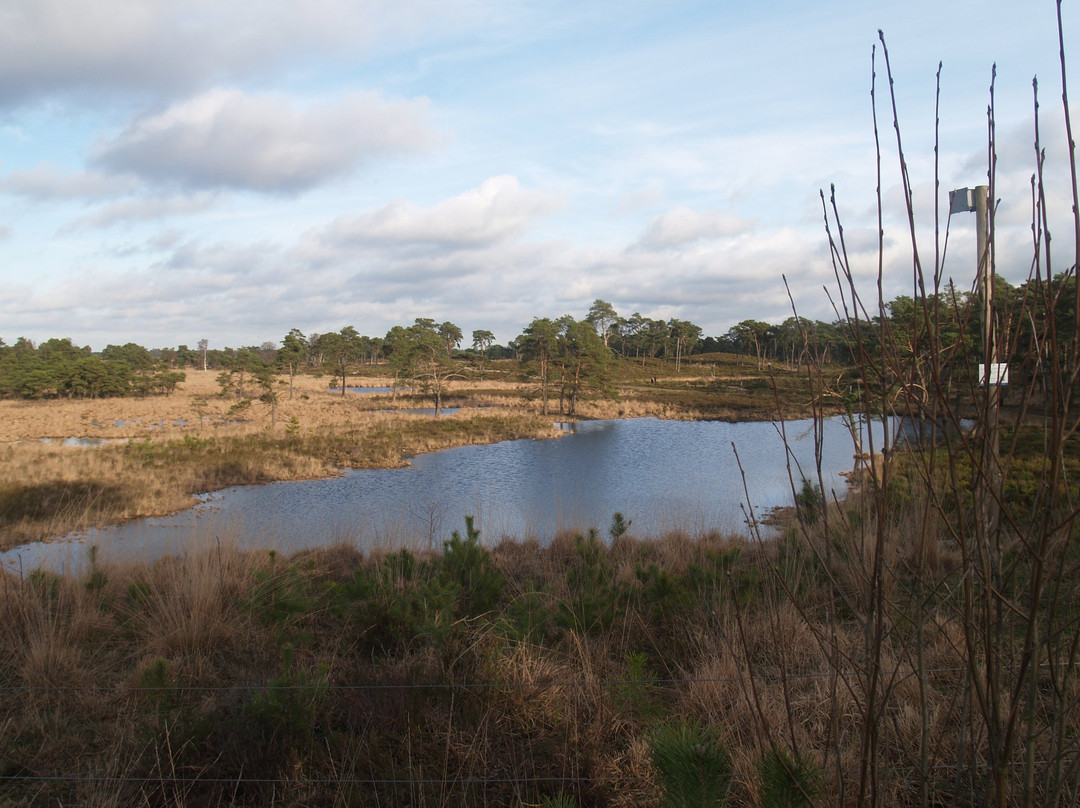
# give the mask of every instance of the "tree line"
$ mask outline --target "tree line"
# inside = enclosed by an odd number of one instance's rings
[[[931,352],[946,352],[958,380],[969,380],[982,356],[977,295],[947,285],[941,293],[914,299],[904,294],[885,304],[881,313],[826,322],[792,316],[777,324],[746,318],[718,337],[704,337],[700,326],[680,319],[658,320],[636,313],[622,317],[610,303],[598,298],[581,320],[568,314],[558,318],[537,317],[505,346],[496,344],[492,331],[475,329],[466,348],[464,331],[452,322],[419,317],[410,325],[395,325],[383,337],[364,336],[351,324],[334,332],[306,334],[294,327],[280,341],[239,348],[211,349],[205,338],[193,349],[187,346],[149,350],[136,344],[110,345],[98,354],[72,344],[70,339],[51,339],[38,345],[21,337],[10,347],[0,339],[0,398],[98,397],[167,394],[184,378],[184,369],[217,370],[222,389],[245,398],[248,386],[266,396],[277,395],[267,379],[276,374],[288,375],[291,397],[296,374],[304,371],[330,375],[343,394],[349,377],[365,365],[388,364],[396,382],[431,395],[438,409],[446,381],[462,372],[454,360],[468,360],[482,377],[490,360],[517,359],[535,379],[545,414],[549,399],[558,399],[560,412],[572,414],[581,396],[611,394],[611,363],[619,359],[632,361],[669,360],[678,372],[685,357],[720,352],[744,356],[761,370],[770,362],[798,368],[806,362],[847,365],[886,346],[910,356],[916,370],[927,361]],[[1039,374],[1044,359],[1035,338],[1046,317],[1053,317],[1059,340],[1071,341],[1076,333],[1075,278],[1065,273],[1049,283],[1037,278],[1016,287],[996,277],[994,315],[1001,361],[1015,361],[1020,375]]]
[[[13,345],[6,345],[0,338],[0,398],[36,399],[41,398],[99,398],[135,395],[168,394],[185,378],[185,374],[141,346],[131,343],[121,346],[109,345],[99,354],[94,354],[89,347],[77,347],[68,339],[49,339],[39,345],[20,337]]]

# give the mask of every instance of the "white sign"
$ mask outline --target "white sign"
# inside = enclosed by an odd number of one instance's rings
[[[1009,381],[1008,375],[1008,367],[1007,363],[995,363],[990,365],[989,383],[992,385],[1008,385]],[[987,377],[985,364],[980,363],[978,366],[978,373],[980,386],[986,383]]]

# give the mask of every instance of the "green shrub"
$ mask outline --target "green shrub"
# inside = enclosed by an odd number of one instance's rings
[[[465,516],[466,534],[464,540],[457,531],[453,531],[450,540],[445,542],[440,571],[447,583],[455,584],[459,589],[455,611],[459,617],[474,617],[489,612],[496,606],[505,584],[504,577],[491,561],[490,552],[479,544],[480,532],[475,529],[473,516]]]
[[[801,808],[812,805],[821,790],[822,773],[809,759],[802,755],[793,757],[784,749],[775,748],[767,751],[760,760],[758,766],[759,788],[759,803],[762,808]]]
[[[621,512],[613,512],[612,521],[609,530],[609,534],[612,540],[615,540],[627,533],[633,520],[626,520]]]
[[[675,720],[659,726],[648,740],[650,757],[662,795],[660,805],[664,808],[703,808],[726,805],[733,777],[730,755],[714,729],[695,721]]]
[[[656,675],[648,666],[648,658],[644,652],[630,652],[625,656],[626,668],[625,681],[618,684],[613,692],[616,708],[620,713],[640,720],[651,721],[664,714],[664,706],[659,698]]]
[[[278,565],[276,551],[269,551],[270,562],[268,567],[260,570],[256,574],[256,581],[245,604],[259,621],[268,625],[279,625],[308,613],[312,607],[314,602],[308,591],[307,581],[293,565]]]
[[[555,619],[556,623],[565,628],[585,633],[610,631],[614,625],[626,598],[625,593],[613,583],[613,571],[608,558],[607,547],[600,541],[597,529],[591,528],[587,535],[578,534],[575,538],[575,550],[579,561],[568,570],[566,580],[569,593],[564,601],[560,602]]]
[[[813,525],[818,522],[825,503],[825,499],[821,487],[807,478],[803,478],[800,491],[795,494],[795,504],[798,517],[801,522],[807,525]]]

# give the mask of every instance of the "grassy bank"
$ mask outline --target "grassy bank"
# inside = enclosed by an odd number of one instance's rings
[[[483,377],[456,379],[446,392],[446,406],[470,409],[437,419],[400,413],[402,409],[431,406],[430,401],[409,391],[363,396],[332,391],[328,377],[299,376],[292,391],[280,389],[275,405],[222,396],[214,373],[192,372],[173,395],[142,398],[23,401],[0,401],[0,439],[5,462],[0,467],[0,549],[81,529],[172,512],[192,505],[194,495],[232,485],[325,477],[344,467],[394,467],[411,455],[473,443],[554,436],[553,416],[541,417],[539,401],[516,361],[489,364]],[[659,417],[672,418],[755,419],[776,417],[778,399],[784,401],[786,417],[809,414],[807,383],[790,370],[764,375],[746,360],[726,354],[686,361],[682,374],[673,374],[669,362],[619,362],[618,397],[578,403],[579,416],[590,418]],[[386,376],[371,375],[349,379],[356,386],[382,387],[392,385]],[[63,440],[75,437],[101,445],[65,446]]]
[[[852,804],[864,753],[866,623],[864,612],[871,557],[857,530],[819,529],[763,546],[707,534],[638,542],[613,523],[609,534],[562,535],[547,545],[507,541],[488,549],[464,528],[437,553],[362,553],[344,545],[283,558],[271,553],[242,554],[224,546],[146,566],[91,565],[80,579],[35,572],[22,580],[7,574],[0,584],[0,712],[7,742],[0,756],[0,800],[9,805],[461,805],[636,806],[666,804],[705,771],[730,784],[728,805],[799,805],[803,794],[830,805]],[[890,634],[882,647],[889,719],[876,728],[884,804],[979,804],[987,786],[983,760],[975,753],[981,725],[969,712],[970,681],[957,588],[963,568],[961,553],[943,544],[928,557],[901,523],[886,534]],[[1080,731],[1080,711],[1040,718],[1045,733]],[[1048,776],[1050,736],[1033,735],[1036,775]],[[862,500],[849,503],[843,520],[870,518]],[[1072,588],[1046,607],[1076,609]],[[935,593],[935,608],[923,611],[924,587]]]
[[[404,464],[409,456],[463,445],[526,438],[547,438],[559,434],[552,421],[526,413],[483,411],[434,419],[389,413],[352,413],[351,420],[304,429],[252,432],[204,430],[166,439],[146,437],[95,448],[74,448],[34,442],[8,446],[0,473],[0,548],[59,535],[73,530],[175,511],[191,505],[195,494],[234,485],[332,476],[340,468],[394,467]]]

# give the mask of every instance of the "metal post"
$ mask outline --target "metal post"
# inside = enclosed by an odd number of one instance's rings
[[[983,395],[980,427],[982,431],[983,448],[979,479],[976,489],[976,498],[979,504],[980,528],[985,541],[996,537],[1000,517],[998,504],[1001,491],[1001,479],[999,449],[999,414],[1002,382],[1006,382],[999,367],[994,318],[994,281],[989,249],[989,188],[984,185],[972,189],[962,188],[950,193],[950,215],[959,212],[976,212],[977,284],[980,296],[982,327],[982,371],[980,375],[980,389]]]
[[[993,387],[991,375],[991,365],[996,363],[996,356],[992,309],[993,305],[993,278],[990,265],[988,245],[988,186],[978,186],[974,189],[974,196],[977,231],[977,276],[982,305],[983,354],[984,364],[983,384],[989,388]]]
[[[977,275],[982,307],[983,362],[984,410],[984,445],[983,458],[984,502],[982,510],[987,537],[995,539],[1000,515],[998,500],[1001,490],[999,435],[999,417],[1001,393],[1001,379],[999,373],[994,316],[994,281],[989,252],[988,226],[988,187],[984,185],[973,188],[977,230]]]

